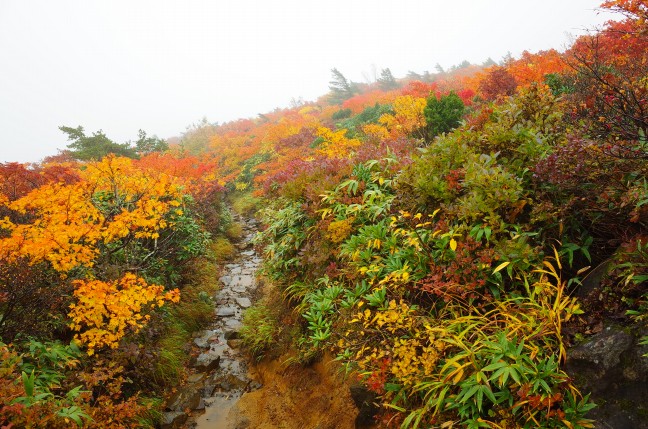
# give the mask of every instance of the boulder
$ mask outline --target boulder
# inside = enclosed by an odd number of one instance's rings
[[[634,332],[629,328],[611,324],[606,326],[602,331],[567,351],[566,372],[575,379],[577,385],[583,393],[591,392],[591,400],[598,406],[589,413],[588,417],[596,421],[596,428],[617,429],[648,429],[648,402],[648,358],[641,356],[648,351],[648,346],[639,345],[639,338],[646,333]]]
[[[218,369],[221,357],[220,354],[218,354],[211,352],[204,352],[199,355],[196,360],[194,366],[198,371],[203,372],[208,372]]]
[[[350,394],[358,410],[358,414],[355,421],[355,427],[358,429],[373,427],[375,421],[375,417],[379,411],[379,407],[375,404],[376,398],[376,394],[370,391],[365,386],[358,384],[350,386]]]
[[[169,412],[164,412],[162,416],[162,420],[160,424],[161,429],[178,429],[182,427],[187,422],[188,416],[185,412],[177,411],[173,411]]]
[[[182,412],[186,410],[192,410],[197,409],[200,404],[202,386],[185,386],[179,390],[173,395],[171,397],[167,403],[166,407],[167,411]]]

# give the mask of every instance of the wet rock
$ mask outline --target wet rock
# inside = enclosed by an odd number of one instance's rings
[[[605,383],[601,383],[604,379],[608,378],[613,369],[619,366],[621,359],[621,355],[625,353],[630,347],[633,341],[633,336],[619,326],[608,326],[599,333],[593,336],[583,343],[571,349],[568,354],[568,367],[579,372],[591,387],[602,389],[612,380],[605,380]]]
[[[216,312],[216,316],[221,317],[230,317],[235,315],[236,313],[236,307],[226,306],[224,307],[220,307]]]
[[[591,400],[598,405],[586,416],[596,421],[595,428],[606,429],[610,428],[617,429],[631,428],[636,429],[648,429],[648,405],[645,400],[648,396],[648,361],[642,355],[648,351],[646,346],[639,345],[639,340],[646,332],[638,332],[616,325],[609,325],[583,343],[569,350],[566,368],[568,374],[574,378],[581,391],[592,393]]]
[[[350,387],[350,394],[358,410],[358,414],[355,421],[355,427],[359,429],[372,427],[375,421],[375,417],[379,410],[379,409],[375,404],[376,397],[375,393],[371,392],[365,387],[359,384],[357,384]]]
[[[231,276],[226,275],[224,276],[223,276],[219,279],[222,284],[227,287],[228,286],[231,284],[232,278]]]
[[[254,256],[255,253],[254,250],[249,250],[247,251],[241,252],[241,255],[246,256]]]
[[[242,324],[239,320],[235,319],[227,319],[226,322],[226,327],[225,332],[232,331],[236,331],[238,332],[242,326]]]
[[[200,353],[194,365],[197,370],[203,372],[209,372],[214,370],[218,368],[220,362],[221,356],[217,354],[210,352]]]
[[[168,402],[166,407],[168,411],[182,412],[188,409],[195,409],[199,406],[201,398],[200,391],[202,387],[190,386],[186,386],[175,393]]]
[[[251,306],[251,302],[249,298],[245,297],[237,297],[239,298],[235,298],[236,303],[242,308],[244,309],[249,307]]]
[[[244,275],[246,276],[241,276],[241,277],[238,282],[238,286],[241,286],[245,288],[249,288],[253,286],[254,282],[254,277],[250,275]]]
[[[197,383],[204,379],[205,375],[201,373],[197,374],[190,374],[192,375],[188,376],[187,381],[189,383]]]
[[[201,411],[205,409],[205,403],[204,398],[201,397],[198,406],[193,410]]]
[[[199,336],[194,339],[194,344],[200,348],[208,348],[211,341],[212,343],[213,339],[214,335],[215,337],[215,331],[209,330],[205,331],[203,331],[202,335]]]
[[[239,338],[239,333],[237,329],[229,329],[225,331],[224,336],[225,339],[228,340],[228,345],[230,340],[234,340]]]
[[[178,429],[182,427],[187,420],[188,416],[185,412],[179,411],[174,411],[170,412],[164,412],[162,416],[162,420],[160,424],[161,429]]]
[[[239,286],[241,285],[234,287],[232,289],[235,293],[241,294],[247,293],[247,288],[244,286]]]

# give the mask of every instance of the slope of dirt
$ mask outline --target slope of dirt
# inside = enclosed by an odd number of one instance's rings
[[[309,367],[290,366],[287,369],[283,363],[290,356],[286,355],[268,362],[262,362],[251,368],[250,377],[262,384],[260,389],[244,394],[230,413],[228,428],[242,429],[249,428],[268,429],[272,428],[289,429],[353,429],[358,411],[350,395],[349,386],[337,372],[335,363],[327,357]]]

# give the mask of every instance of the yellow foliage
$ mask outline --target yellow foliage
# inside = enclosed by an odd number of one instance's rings
[[[414,97],[410,95],[406,95],[396,98],[393,104],[393,108],[394,114],[385,114],[380,117],[379,122],[387,127],[393,136],[402,136],[409,135],[425,125],[424,109],[427,101],[423,98]]]
[[[325,127],[318,127],[316,130],[316,135],[324,139],[324,141],[317,152],[331,158],[342,158],[350,156],[353,150],[361,145],[361,141],[357,139],[350,139],[345,136],[347,129],[342,129],[337,131],[333,131]]]
[[[370,123],[363,126],[362,130],[367,137],[368,141],[371,141],[375,143],[379,142],[388,138],[390,134],[388,130],[385,126],[377,124]]]
[[[104,282],[97,280],[78,280],[74,282],[75,287],[74,296],[78,302],[70,305],[70,310],[68,314],[72,321],[70,327],[77,332],[75,338],[88,348],[88,354],[92,355],[96,349],[104,347],[116,348],[123,337],[129,332],[136,332],[143,327],[149,317],[145,314],[146,310],[162,306],[166,301],[178,302],[180,298],[178,288],[165,293],[163,286],[155,285],[148,285],[145,280],[127,272],[120,280],[112,282]]]
[[[327,232],[326,237],[332,242],[337,244],[343,242],[350,234],[352,230],[353,221],[354,219],[350,218],[331,222],[327,228]]]

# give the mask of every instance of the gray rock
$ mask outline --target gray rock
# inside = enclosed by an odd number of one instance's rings
[[[591,400],[598,405],[586,416],[597,422],[595,428],[606,429],[623,429],[627,428],[638,429],[648,429],[648,405],[646,401],[648,395],[648,359],[641,356],[646,352],[645,346],[637,345],[642,333],[633,333],[630,329],[615,325],[610,325],[583,343],[567,351],[566,371],[574,378],[581,391],[585,393],[591,392]]]
[[[218,368],[220,362],[221,356],[212,352],[206,352],[200,354],[196,360],[194,366],[198,371],[205,372],[209,372],[214,370]]]
[[[248,308],[251,306],[251,302],[249,298],[245,297],[237,297],[239,298],[235,298],[236,303],[243,309]]]
[[[249,250],[247,251],[241,252],[241,255],[246,256],[254,256],[255,253],[254,250]]]
[[[227,334],[228,331],[237,331],[241,328],[242,324],[239,320],[233,319],[227,319],[225,324],[226,326],[225,333]]]
[[[169,412],[164,412],[162,416],[162,420],[160,424],[161,429],[178,429],[182,427],[186,423],[188,416],[185,412],[179,411],[173,411]]]
[[[216,312],[216,316],[221,317],[230,317],[235,315],[236,313],[236,307],[226,306],[224,307],[220,307]]]
[[[227,275],[220,277],[220,282],[223,283],[224,286],[229,286],[232,280],[232,277]]]
[[[167,403],[166,409],[169,411],[182,412],[188,409],[196,409],[200,403],[202,386],[185,386],[179,390],[171,397]]]
[[[621,328],[617,326],[608,326],[599,333],[593,336],[583,343],[571,349],[569,355],[569,359],[573,361],[580,361],[592,366],[596,366],[599,371],[607,371],[619,364],[621,355],[627,351],[632,343],[632,336]]]

